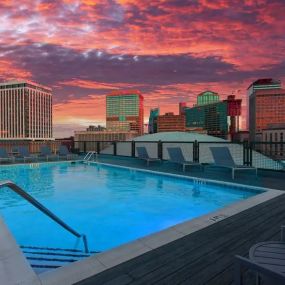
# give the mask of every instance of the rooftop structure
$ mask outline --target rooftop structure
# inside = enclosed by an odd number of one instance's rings
[[[193,132],[182,132],[176,131],[174,132],[161,132],[154,134],[150,134],[134,138],[134,141],[159,141],[168,142],[166,141],[175,142],[193,142],[196,140],[200,142],[225,142],[225,140],[221,138],[216,137],[204,134],[197,133]]]
[[[217,102],[221,99],[220,98],[218,94],[218,93],[211,91],[206,91],[199,94],[198,93],[197,100],[197,106],[209,104],[216,102]]]

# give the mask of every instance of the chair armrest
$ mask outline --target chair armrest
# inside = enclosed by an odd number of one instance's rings
[[[242,268],[246,268],[252,270],[265,276],[275,282],[277,281],[279,285],[280,281],[280,284],[284,284],[285,280],[285,275],[280,272],[273,271],[270,269],[252,261],[249,259],[236,255],[235,258],[235,285],[242,285],[242,277],[241,270]],[[275,284],[277,283],[273,283],[271,284]]]

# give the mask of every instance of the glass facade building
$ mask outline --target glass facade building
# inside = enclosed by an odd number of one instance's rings
[[[152,134],[153,133],[157,133],[157,120],[160,113],[160,112],[159,108],[153,108],[155,109],[151,109],[150,112],[148,128],[148,133]]]
[[[52,139],[52,91],[50,88],[28,81],[13,81],[13,82],[0,83],[0,139],[8,140],[11,139],[19,139],[42,140]]]
[[[210,135],[227,139],[229,135],[232,135],[238,131],[239,127],[239,117],[241,114],[241,99],[235,99],[234,95],[228,96],[227,100],[219,101],[219,95],[213,92],[207,91],[199,94],[197,99],[197,103],[194,107],[185,109],[186,123],[186,129],[201,129],[206,130],[208,135]],[[214,94],[214,96],[210,98],[210,94]],[[201,98],[205,95],[205,99]]]
[[[136,90],[132,90],[128,91],[115,91],[110,94],[106,95],[106,126],[108,130],[115,131],[136,131],[141,136],[144,132],[144,126],[143,122],[144,116],[144,110],[143,101],[144,99],[140,92]]]

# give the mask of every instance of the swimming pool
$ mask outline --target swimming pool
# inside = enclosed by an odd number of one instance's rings
[[[87,234],[89,246],[92,250],[103,251],[180,223],[208,213],[253,196],[261,192],[248,190],[244,188],[217,185],[209,183],[200,183],[187,179],[128,169],[97,164],[89,165],[82,163],[60,162],[62,163],[43,163],[0,167],[0,180],[10,180],[16,183],[80,233]],[[0,193],[0,212],[9,228],[20,245],[68,248],[82,248],[82,243],[8,188],[4,188]]]

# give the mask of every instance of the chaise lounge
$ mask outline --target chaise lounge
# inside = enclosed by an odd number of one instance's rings
[[[52,153],[50,148],[48,146],[44,145],[45,146],[41,146],[40,149],[40,157],[42,157],[46,159],[47,161],[51,159],[59,159],[59,156],[55,154]]]
[[[34,161],[38,160],[38,159],[37,155],[33,154],[30,154],[30,153],[27,146],[19,146],[17,149],[19,154],[18,154],[17,158],[18,157],[24,160],[24,162],[29,161]]]
[[[257,168],[249,166],[239,165],[235,163],[231,154],[228,148],[229,147],[210,147],[212,154],[215,163],[209,166],[215,166],[219,167],[228,168],[232,170],[232,179],[235,179],[235,171],[239,170],[243,170],[247,171],[250,170],[250,171],[254,170],[257,177]]]
[[[5,162],[13,162],[15,161],[15,157],[13,156],[9,156],[5,148],[0,148],[0,163]]]
[[[60,145],[58,153],[59,154],[59,158],[74,159],[78,157],[78,155],[76,154],[71,153],[68,149],[66,145]]]
[[[136,147],[137,152],[138,156],[138,158],[146,161],[147,162],[147,166],[149,166],[149,162],[160,161],[162,160],[158,158],[151,158],[148,153],[145,147]]]
[[[171,162],[179,164],[183,166],[183,172],[185,172],[187,166],[198,166],[201,168],[203,168],[203,165],[198,162],[189,161],[185,160],[184,156],[182,152],[181,148],[177,147],[169,147],[171,148],[167,148],[169,154],[170,160]]]

